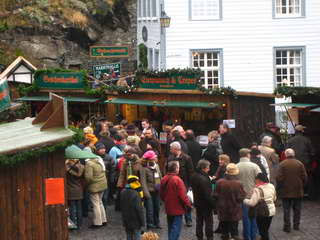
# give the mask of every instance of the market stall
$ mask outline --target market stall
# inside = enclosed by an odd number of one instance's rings
[[[68,240],[67,216],[65,196],[65,177],[64,148],[76,141],[74,132],[67,128],[68,124],[66,116],[67,112],[64,99],[52,94],[51,100],[43,109],[35,119],[31,118],[10,123],[0,125],[0,207],[1,211],[0,218],[0,227],[1,239],[51,240]]]

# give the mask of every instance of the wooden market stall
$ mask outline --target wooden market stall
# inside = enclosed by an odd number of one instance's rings
[[[73,131],[67,129],[66,110],[63,99],[56,96],[52,96],[52,100],[48,103],[36,119],[31,118],[10,123],[0,125],[0,227],[1,239],[48,240],[67,240],[68,236],[67,215],[65,199],[65,182],[64,145],[68,145],[73,136]]]

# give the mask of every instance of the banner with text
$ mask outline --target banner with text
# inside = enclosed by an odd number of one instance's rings
[[[35,80],[36,85],[40,88],[53,89],[83,89],[85,86],[85,78],[84,73],[80,72],[65,72],[45,73],[45,72],[36,75]]]
[[[142,75],[138,77],[139,85],[140,88],[155,89],[170,89],[174,90],[178,89],[183,90],[195,90],[197,89],[197,85],[198,79],[193,75],[175,75],[163,77],[154,76],[156,77],[144,76]]]
[[[118,58],[129,57],[130,53],[130,48],[129,46],[121,45],[123,46],[118,46],[114,45],[116,46],[91,46],[90,49],[90,56],[93,57],[113,58],[115,57]]]
[[[4,82],[0,83],[0,112],[10,107],[10,97],[8,85],[7,81],[2,81]]]
[[[99,79],[103,76],[102,75],[106,73],[107,74],[112,76],[113,74],[117,77],[120,77],[121,73],[121,64],[119,63],[110,63],[112,64],[107,64],[97,65],[93,66],[94,77],[97,79]]]

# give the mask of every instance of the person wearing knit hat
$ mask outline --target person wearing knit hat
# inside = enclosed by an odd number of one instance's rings
[[[159,193],[161,178],[161,172],[158,164],[157,163],[158,159],[156,154],[153,150],[149,150],[143,154],[142,159],[142,164],[145,174],[146,183],[144,191],[145,195],[146,219],[147,224],[147,228],[161,228],[160,225],[159,215],[160,209],[160,193]]]
[[[218,218],[221,225],[222,235],[221,240],[227,240],[231,238],[237,240],[241,239],[240,237],[239,239],[238,224],[242,217],[242,210],[241,205],[246,195],[246,194],[242,185],[238,180],[239,168],[233,163],[227,164],[225,177],[217,181],[215,190],[214,191],[214,195],[217,199],[217,206]]]
[[[141,238],[141,228],[145,226],[145,222],[143,210],[143,206],[142,202],[143,194],[140,182],[138,177],[134,175],[129,175],[127,179],[127,183],[125,187],[121,192],[120,199],[120,203],[122,219],[123,225],[125,229],[127,235],[127,239],[138,240]]]
[[[94,134],[94,133],[93,129],[89,126],[83,129],[83,130],[85,134],[85,139],[91,140],[90,141],[90,143],[93,145],[95,145],[98,141],[97,137]]]

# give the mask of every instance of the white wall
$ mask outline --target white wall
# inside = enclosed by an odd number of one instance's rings
[[[189,21],[189,0],[165,0],[166,12],[171,18],[171,26],[167,30],[167,68],[179,67],[181,68],[190,67],[190,49],[205,48],[223,48],[223,58],[224,86],[230,86],[239,91],[250,91],[272,93],[274,88],[273,69],[273,47],[284,46],[306,46],[306,71],[307,85],[320,87],[320,0],[306,0],[306,17],[293,19],[273,19],[272,12],[272,0],[261,0],[257,1],[249,0],[222,0],[222,20],[210,21]]]

